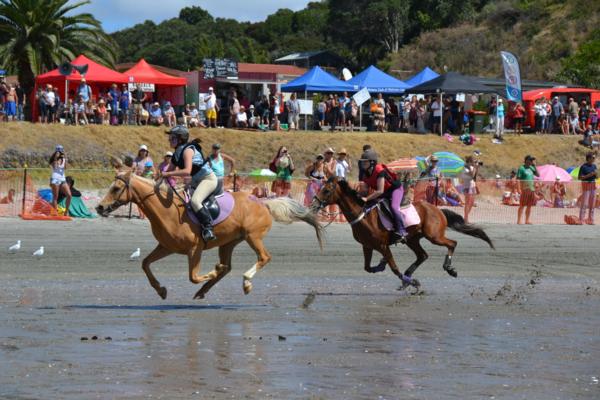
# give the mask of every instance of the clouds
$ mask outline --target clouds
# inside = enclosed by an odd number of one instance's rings
[[[92,4],[81,7],[77,12],[90,12],[100,21],[106,31],[111,32],[128,27],[147,20],[158,22],[178,16],[180,9],[189,6],[199,6],[207,10],[213,17],[232,18],[241,21],[250,21],[255,22],[264,20],[267,16],[282,8],[289,8],[296,11],[305,7],[309,0],[197,0],[154,0],[150,1],[132,0],[92,0]]]

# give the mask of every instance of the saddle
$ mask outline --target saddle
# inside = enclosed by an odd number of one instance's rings
[[[216,225],[226,219],[231,213],[235,205],[235,201],[232,195],[228,192],[224,192],[222,181],[220,181],[216,189],[207,198],[203,203],[203,205],[209,212],[213,220],[213,224]],[[197,219],[189,201],[194,193],[189,188],[186,192],[186,205],[187,213],[190,218],[195,224],[200,225]]]

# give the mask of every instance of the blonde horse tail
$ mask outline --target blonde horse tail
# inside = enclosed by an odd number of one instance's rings
[[[288,224],[297,221],[302,221],[312,226],[315,230],[316,234],[321,250],[323,250],[323,227],[319,222],[316,215],[308,208],[287,196],[263,201],[263,203],[268,209],[273,219],[277,222]]]

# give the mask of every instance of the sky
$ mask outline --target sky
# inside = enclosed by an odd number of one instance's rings
[[[91,13],[102,23],[104,30],[110,33],[142,22],[146,20],[151,20],[157,23],[170,18],[177,17],[181,9],[188,6],[199,6],[205,9],[214,17],[231,18],[241,21],[248,21],[255,22],[264,20],[269,15],[281,8],[287,8],[297,11],[305,7],[310,0],[184,0],[92,0],[91,4],[80,7],[78,11]]]

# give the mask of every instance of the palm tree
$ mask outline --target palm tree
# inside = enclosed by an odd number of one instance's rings
[[[80,52],[97,62],[110,66],[114,65],[115,55],[115,45],[111,38],[102,30],[101,23],[88,13],[74,14],[73,10],[91,2],[87,0],[69,4],[69,0],[0,0],[0,61],[0,66],[10,71],[17,73],[19,81],[26,92],[31,93],[35,83],[35,76],[55,67],[65,60],[73,60]]]

